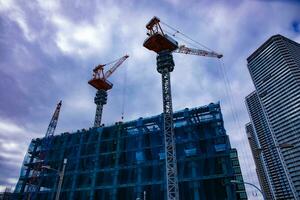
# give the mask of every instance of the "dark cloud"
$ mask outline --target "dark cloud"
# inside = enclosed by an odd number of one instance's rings
[[[16,119],[16,121],[20,117],[25,117],[27,112],[29,111],[28,107],[27,106],[29,103],[28,99],[24,96],[26,96],[23,92],[16,84],[16,83],[13,78],[6,74],[0,71],[0,78],[1,76],[0,83],[1,98],[0,105],[0,115],[9,118]]]
[[[293,21],[291,25],[292,25],[293,30],[297,33],[300,33],[300,22],[298,21]]]
[[[6,179],[10,178],[15,178],[17,177],[13,174],[17,174],[18,175],[20,171],[20,169],[16,164],[18,163],[11,163],[9,159],[5,158],[4,159],[1,155],[0,158],[0,166],[1,170],[0,177],[0,185],[8,186],[12,184]]]

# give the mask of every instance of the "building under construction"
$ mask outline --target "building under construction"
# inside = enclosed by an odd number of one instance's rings
[[[130,121],[113,125],[78,131],[74,133],[64,133],[51,137],[51,145],[44,162],[53,169],[60,169],[66,157],[68,160],[61,190],[60,199],[116,199],[121,200],[145,199],[150,200],[167,199],[166,191],[165,160],[163,137],[163,114],[151,117]],[[243,181],[236,150],[231,148],[228,136],[224,128],[220,105],[212,103],[206,106],[182,110],[174,113],[173,117],[176,148],[179,190],[180,199],[198,199],[217,200],[228,199],[232,200],[239,199],[247,199],[244,184],[231,184],[231,180]],[[37,164],[35,157],[43,151],[40,146],[45,138],[32,140],[24,160],[19,180],[14,193],[21,197],[28,195],[28,183],[31,179],[32,172]],[[47,170],[35,178],[39,184],[35,199],[54,199],[58,182],[57,172]]]

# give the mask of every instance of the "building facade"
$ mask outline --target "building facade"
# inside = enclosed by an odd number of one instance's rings
[[[108,199],[124,200],[143,199],[151,200],[166,199],[165,157],[163,143],[163,119],[161,114],[150,118],[140,118],[136,120],[98,128],[93,128],[72,133],[66,133],[53,137],[51,146],[46,157],[45,165],[58,169],[62,166],[63,159],[68,158],[61,194],[61,199],[99,199],[103,200]],[[244,184],[231,184],[230,180],[243,181],[236,150],[231,148],[228,136],[225,131],[221,111],[219,104],[210,104],[206,106],[174,112],[174,129],[176,137],[178,176],[180,199],[211,200],[226,200],[247,199]],[[29,181],[33,179],[30,172],[36,164],[33,157],[43,152],[40,146],[42,139],[33,139],[29,147],[28,153],[24,160],[23,168],[15,191],[21,198],[30,194],[27,190]],[[41,180],[39,186],[39,192],[35,194],[38,199],[50,199],[54,197],[57,186],[57,176],[55,172],[47,170],[34,179]]]
[[[274,195],[274,199],[300,199],[300,145],[299,141],[300,137],[300,58],[300,44],[280,35],[275,35],[270,38],[251,55],[247,58],[248,68],[256,90],[246,97],[246,103],[250,117],[254,135],[256,139],[260,157],[266,171],[264,176],[269,178],[270,189]],[[265,179],[261,176],[260,179]]]
[[[252,123],[247,123],[245,127],[248,139],[253,156],[256,167],[256,172],[258,175],[259,185],[260,183],[261,188],[264,193],[267,200],[271,200],[275,199],[275,196],[272,185],[271,186],[271,181],[270,177],[276,177],[274,178],[280,181],[280,179],[281,173],[285,173],[283,171],[283,167],[276,162],[272,162],[272,161],[276,161],[276,159],[270,159],[269,162],[265,162],[265,161],[262,156],[262,149],[258,141],[258,136],[253,128],[253,127]],[[274,156],[270,150],[270,148],[266,148],[264,152],[267,158],[272,158],[271,156],[275,157]],[[267,170],[267,165],[268,163],[268,168],[273,169],[271,175]],[[262,135],[261,133],[260,136]],[[276,153],[275,156],[277,155]]]

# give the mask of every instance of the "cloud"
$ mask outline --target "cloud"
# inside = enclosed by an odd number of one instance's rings
[[[40,7],[42,9],[48,12],[53,12],[57,11],[61,8],[60,3],[60,1],[59,0],[45,1],[41,0],[37,0],[38,4]]]
[[[9,122],[0,122],[0,131],[11,133],[11,132],[15,133],[19,133],[23,131],[21,128],[14,124]]]
[[[54,17],[53,22],[58,30],[59,30],[56,34],[56,43],[62,52],[68,54],[73,55],[77,55],[83,57],[89,57],[87,56],[98,54],[104,51],[110,47],[110,41],[111,39],[108,31],[106,30],[110,28],[106,25],[102,24],[96,25],[84,23],[80,24],[76,24],[69,21],[61,17]]]
[[[0,118],[0,160],[1,162],[0,166],[2,170],[0,177],[0,184],[4,189],[4,186],[9,186],[13,187],[15,186],[20,169],[20,164],[21,166],[25,153],[25,151],[32,136],[37,137],[37,134],[36,134],[24,127],[20,126],[13,122],[7,119]]]
[[[65,11],[58,2],[45,3],[45,1],[38,1],[43,14],[47,19],[48,26],[52,26],[54,30],[54,39],[57,46],[61,51],[61,52],[71,56],[79,56],[85,59],[101,54],[105,54],[106,50],[111,48],[112,40],[114,36],[114,26],[119,18],[120,9],[116,6],[112,6],[107,10],[103,9],[103,6],[99,7],[96,14],[87,20],[83,19],[84,20],[77,21],[65,15],[64,16]]]
[[[31,32],[29,27],[28,26],[24,11],[12,0],[2,0],[0,3],[0,13],[5,13],[7,17],[11,20],[16,22],[21,29],[25,37],[28,41],[32,41],[35,39],[35,35]]]

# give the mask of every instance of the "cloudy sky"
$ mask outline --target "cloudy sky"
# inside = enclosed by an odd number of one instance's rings
[[[0,190],[5,186],[15,186],[23,158],[31,139],[44,135],[55,107],[59,100],[63,101],[60,117],[56,133],[75,131],[79,129],[91,127],[93,123],[95,108],[93,101],[95,90],[86,83],[91,77],[91,71],[95,65],[111,61],[128,53],[130,57],[109,80],[114,83],[114,88],[109,92],[108,103],[104,109],[103,120],[106,125],[120,120],[124,103],[125,121],[151,115],[162,113],[161,81],[156,69],[155,54],[145,49],[142,44],[146,36],[145,25],[153,15],[160,16],[162,21],[172,26],[213,50],[224,54],[224,58],[221,62],[216,59],[178,54],[173,54],[176,66],[171,78],[174,110],[198,106],[220,101],[227,131],[233,147],[237,147],[245,181],[257,184],[255,170],[244,129],[244,124],[249,121],[243,98],[254,89],[246,65],[246,59],[257,47],[274,34],[281,34],[300,43],[300,2],[272,0],[226,1],[194,0],[186,1],[174,0],[148,1],[144,0],[96,1],[70,0],[55,1],[35,0],[30,1],[20,0],[0,0],[0,170]],[[179,33],[174,36],[180,43],[200,48],[197,44],[186,41]],[[247,188],[250,199],[258,199],[251,188]],[[166,31],[173,32],[165,27]]]

